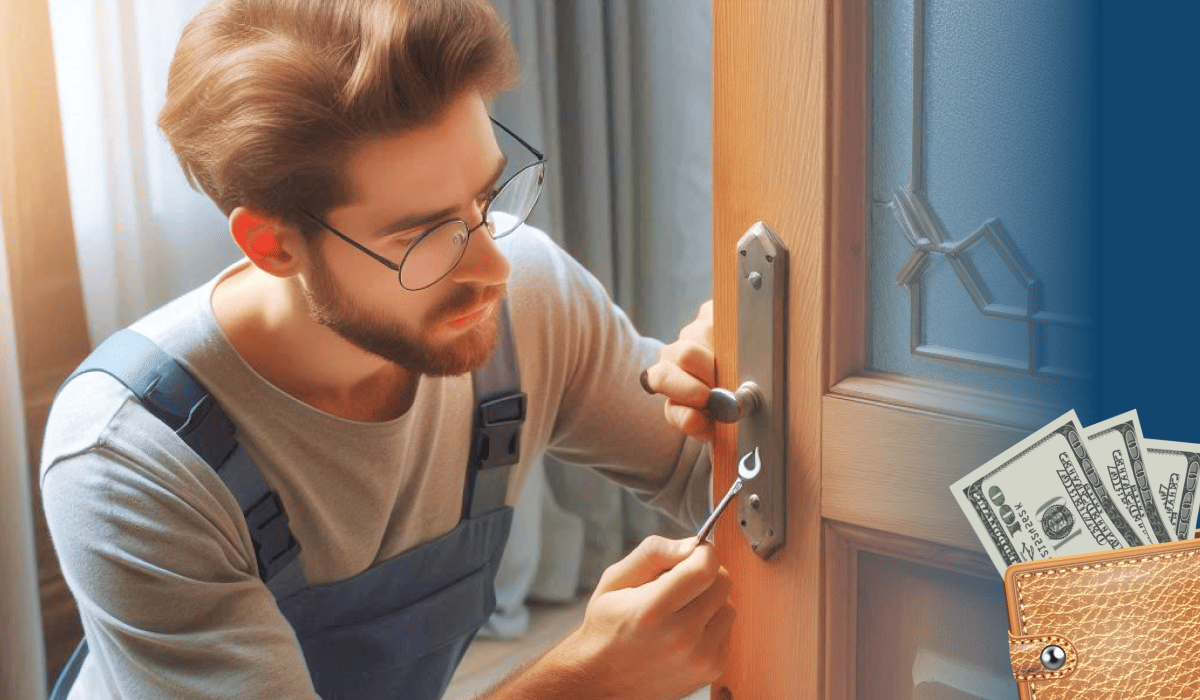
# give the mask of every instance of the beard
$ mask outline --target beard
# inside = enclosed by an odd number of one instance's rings
[[[498,343],[499,329],[498,311],[452,340],[438,343],[430,339],[434,332],[448,321],[459,318],[486,303],[496,301],[504,297],[504,286],[485,288],[472,285],[459,285],[444,301],[433,308],[412,329],[398,319],[389,319],[371,310],[355,310],[333,281],[319,255],[313,255],[311,285],[301,288],[312,318],[359,348],[402,367],[412,372],[437,377],[460,375],[479,367],[492,355]]]

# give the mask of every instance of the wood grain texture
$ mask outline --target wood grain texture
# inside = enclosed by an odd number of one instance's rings
[[[823,677],[822,534],[820,507],[821,461],[821,397],[827,378],[826,309],[828,205],[828,101],[826,0],[757,1],[714,0],[714,81],[713,130],[715,338],[720,386],[736,388],[736,241],[754,222],[762,220],[784,241],[790,253],[788,357],[789,385],[788,529],[786,545],[768,561],[760,560],[746,544],[733,518],[719,522],[716,535],[720,552],[735,581],[731,597],[738,610],[725,674],[714,685],[713,698],[721,698],[726,687],[732,700],[801,700],[820,697]],[[720,430],[715,451],[715,489],[722,493],[736,474],[734,428]]]
[[[836,537],[840,545],[856,553],[864,551],[976,578],[980,578],[995,582],[1002,579],[988,556],[984,552],[959,549],[897,534],[834,521],[826,521],[827,532]]]
[[[824,528],[825,574],[825,640],[824,697],[828,700],[853,700],[856,696],[856,665],[858,593],[858,548],[855,542],[844,536],[834,523],[826,520]]]
[[[998,394],[992,391],[896,374],[869,373],[864,375],[847,377],[830,389],[830,393],[840,396],[954,416],[1032,432],[1058,417],[1065,411],[1062,407],[1028,398]]]
[[[855,683],[858,697],[866,699],[919,699],[1016,698],[1007,646],[1006,613],[1002,582],[994,571],[991,579],[968,577],[885,555],[860,550],[857,569],[857,598],[858,616]]]
[[[980,579],[993,586],[1000,577],[986,554],[951,548],[920,540],[834,521],[826,520],[824,526],[826,612],[825,635],[825,700],[854,700],[857,696],[859,665],[859,554],[867,552]],[[897,637],[903,636],[900,630],[892,629],[886,632]]]
[[[831,0],[830,5],[831,36],[830,89],[830,216],[829,336],[830,342],[828,388],[867,366],[868,311],[867,306],[867,278],[868,178],[870,95],[868,79],[870,72],[870,0]]]
[[[824,399],[823,437],[824,467],[821,510],[825,518],[973,552],[982,552],[982,546],[950,492],[949,485],[1022,439],[1028,432],[973,420],[829,394]]]
[[[42,515],[37,487],[37,467],[45,421],[56,387],[90,351],[75,246],[60,125],[48,9],[45,0],[0,3],[0,201],[21,370],[36,517],[36,531],[43,623],[46,635],[48,672],[53,676],[81,635],[74,604],[61,578]]]

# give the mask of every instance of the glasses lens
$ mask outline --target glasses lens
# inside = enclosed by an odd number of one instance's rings
[[[545,170],[545,163],[535,163],[517,172],[497,193],[488,208],[488,219],[492,225],[494,238],[498,238],[511,232],[523,223],[536,204],[543,185]]]
[[[409,250],[401,264],[399,275],[400,282],[403,287],[413,291],[425,288],[435,283],[447,274],[459,261],[465,252],[468,241],[468,232],[464,223],[456,220],[448,222],[431,231],[416,242]]]

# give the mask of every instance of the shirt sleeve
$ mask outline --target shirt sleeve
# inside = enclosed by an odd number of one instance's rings
[[[645,393],[638,378],[643,369],[656,361],[663,343],[640,335],[627,316],[610,298],[598,280],[539,231],[530,230],[528,246],[539,245],[543,249],[526,254],[536,258],[531,268],[538,279],[522,288],[539,290],[536,294],[516,295],[513,301],[524,325],[537,324],[536,330],[518,327],[526,336],[519,339],[522,368],[531,367],[546,385],[546,395],[534,398],[548,404],[539,408],[553,415],[553,428],[546,445],[546,452],[560,461],[590,467],[684,524],[696,528],[711,510],[711,467],[709,446],[703,441],[685,436],[667,422],[663,411],[664,397]],[[522,259],[514,262],[514,276],[526,265]]]
[[[106,439],[85,450],[64,456],[46,467],[42,479],[43,502],[52,540],[67,583],[77,601],[90,654],[85,666],[91,678],[101,678],[108,692],[100,697],[175,698],[316,698],[298,641],[265,585],[257,576],[249,535],[233,497],[219,485],[219,478],[191,452],[172,454],[170,429],[158,424],[165,435],[157,435],[143,408],[131,402],[115,415]]]

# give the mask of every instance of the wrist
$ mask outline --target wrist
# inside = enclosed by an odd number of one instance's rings
[[[596,647],[586,634],[577,629],[535,661],[515,672],[485,696],[484,700],[555,700],[566,697],[581,700],[599,700],[608,697],[602,687],[603,674]]]

